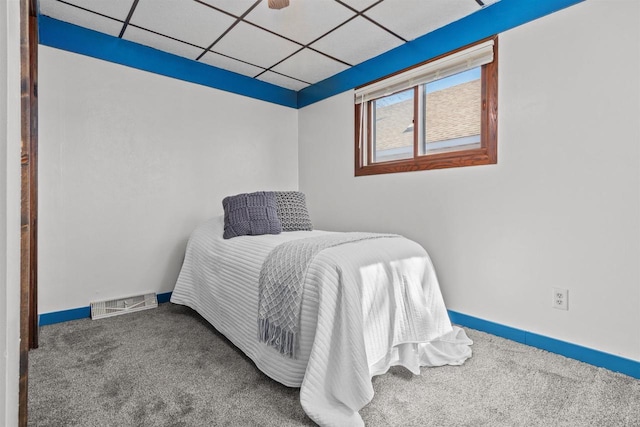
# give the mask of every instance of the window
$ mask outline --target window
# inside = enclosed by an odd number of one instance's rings
[[[444,168],[491,164],[497,163],[497,35],[356,89],[355,96],[355,176]]]

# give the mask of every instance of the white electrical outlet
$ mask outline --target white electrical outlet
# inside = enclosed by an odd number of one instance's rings
[[[552,307],[557,309],[564,310],[568,310],[568,290],[559,288],[552,288],[553,292]]]

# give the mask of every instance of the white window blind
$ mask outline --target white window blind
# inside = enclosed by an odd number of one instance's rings
[[[418,85],[427,83],[478,67],[493,61],[493,40],[490,40],[431,62],[358,89],[355,92],[355,104],[362,103],[405,90]]]

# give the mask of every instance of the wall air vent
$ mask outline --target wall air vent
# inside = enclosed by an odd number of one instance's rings
[[[94,320],[148,309],[156,308],[158,305],[156,293],[150,293],[142,295],[129,297],[97,302],[93,302],[90,304],[91,312],[91,318]]]

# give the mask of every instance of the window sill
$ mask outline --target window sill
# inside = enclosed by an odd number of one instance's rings
[[[356,164],[355,172],[355,176],[362,176],[413,171],[439,169],[459,167],[485,165],[497,163],[497,153],[491,152],[485,148],[471,150],[450,152],[423,156],[413,159],[393,161],[377,163],[360,167]]]

